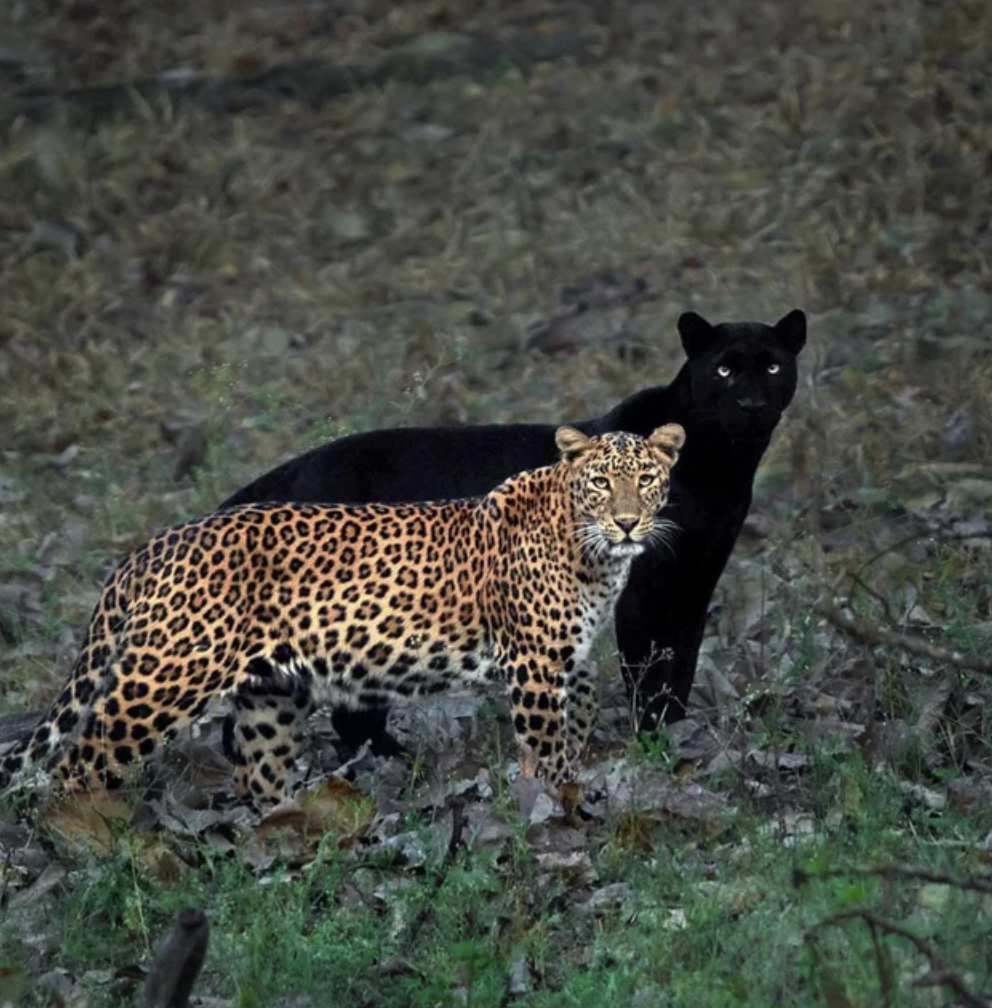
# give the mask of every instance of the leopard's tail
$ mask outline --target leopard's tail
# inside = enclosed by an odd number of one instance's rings
[[[69,677],[60,694],[33,730],[18,742],[0,760],[0,792],[5,791],[33,768],[50,769],[70,747],[91,716],[97,700],[107,692],[112,684],[115,659],[119,653],[127,615],[127,590],[130,577],[130,564],[125,562],[109,578],[90,621],[85,642],[76,659]]]

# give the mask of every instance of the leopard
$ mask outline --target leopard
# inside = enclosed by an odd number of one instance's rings
[[[237,798],[263,809],[292,796],[289,780],[305,740],[305,724],[318,704],[346,705],[357,709],[495,680],[508,692],[521,773],[541,778],[552,792],[574,778],[597,716],[596,673],[590,654],[640,553],[671,530],[663,511],[685,433],[681,425],[665,424],[646,437],[620,432],[590,437],[567,425],[556,431],[557,462],[516,474],[482,497],[409,504],[252,504],[215,512],[159,533],[125,557],[104,586],[68,680],[40,723],[0,764],[0,789],[38,767],[64,789],[120,786],[181,729],[224,696],[233,710],[224,738]]]

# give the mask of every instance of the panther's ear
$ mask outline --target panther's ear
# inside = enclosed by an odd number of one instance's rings
[[[714,326],[696,312],[690,311],[682,314],[678,320],[677,325],[683,348],[688,359],[693,359],[706,351],[711,344]]]
[[[805,313],[799,309],[794,309],[776,323],[774,327],[774,331],[783,347],[794,355],[798,355],[805,345],[807,332],[807,323]]]
[[[667,424],[654,430],[648,438],[648,444],[660,454],[668,466],[674,466],[678,459],[679,451],[685,443],[685,431],[679,424]]]
[[[592,445],[592,439],[583,434],[576,429],[568,426],[562,426],[557,429],[555,437],[557,447],[566,460],[574,459],[590,449]]]

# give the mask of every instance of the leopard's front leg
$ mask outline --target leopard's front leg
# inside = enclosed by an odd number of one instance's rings
[[[585,665],[579,665],[569,671],[566,683],[566,705],[565,709],[566,731],[566,757],[573,770],[578,769],[583,754],[598,717],[598,699],[595,678],[595,669]]]
[[[507,677],[511,706],[511,715],[521,753],[521,767],[525,776],[536,775],[546,780],[552,788],[558,788],[571,777],[571,769],[566,751],[564,671],[560,664],[541,656],[518,653],[513,661],[507,663]]]

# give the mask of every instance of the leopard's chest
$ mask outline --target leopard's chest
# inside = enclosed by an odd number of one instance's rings
[[[612,618],[615,605],[628,581],[633,558],[623,558],[594,569],[582,585],[580,593],[580,610],[586,623],[596,628],[595,633],[599,632],[609,623]]]

